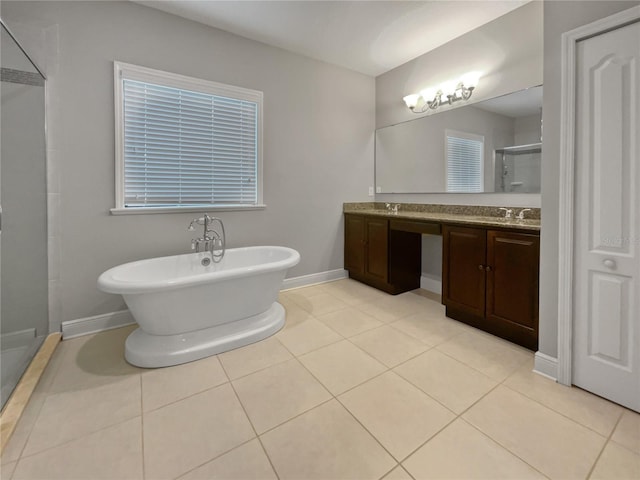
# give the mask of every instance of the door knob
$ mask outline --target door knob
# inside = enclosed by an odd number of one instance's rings
[[[606,259],[603,261],[603,265],[608,268],[610,269],[614,269],[616,267],[616,263],[614,260],[610,259]]]

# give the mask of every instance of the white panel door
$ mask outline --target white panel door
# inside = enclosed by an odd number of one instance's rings
[[[640,164],[640,23],[635,23],[579,42],[577,46],[576,92],[576,177],[575,220],[573,384],[640,412],[640,206]]]

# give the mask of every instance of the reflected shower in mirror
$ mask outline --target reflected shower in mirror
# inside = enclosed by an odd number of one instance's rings
[[[377,193],[540,193],[541,159],[541,147],[542,85],[524,90],[454,109],[435,113],[402,123],[378,129],[376,135],[375,172]]]

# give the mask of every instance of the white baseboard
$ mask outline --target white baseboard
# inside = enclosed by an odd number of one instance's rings
[[[439,278],[428,275],[423,274],[420,279],[420,288],[436,294],[441,295],[442,293],[442,282],[441,278]]]
[[[324,283],[345,278],[348,276],[346,269],[337,269],[334,270],[322,272],[285,279],[283,283],[282,290],[286,290],[296,288],[307,286],[315,284]]]
[[[67,339],[80,336],[121,327],[135,323],[133,318],[128,310],[123,310],[99,315],[62,322],[62,331],[63,339]]]
[[[534,372],[541,375],[551,379],[557,381],[558,362],[557,358],[552,357],[538,351],[535,353],[534,364]]]
[[[5,333],[0,336],[0,348],[3,350],[7,350],[31,345],[31,344],[36,337],[36,329],[34,328],[27,329],[13,332]]]

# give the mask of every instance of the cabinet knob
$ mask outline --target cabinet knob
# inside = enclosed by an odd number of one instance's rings
[[[478,269],[480,270],[484,270],[485,267],[482,265],[478,265]]]
[[[486,270],[487,272],[491,272],[492,271],[492,267],[490,266],[486,266]]]
[[[603,261],[603,265],[608,268],[611,269],[615,269],[616,267],[616,263],[614,260],[610,259],[606,259]]]

